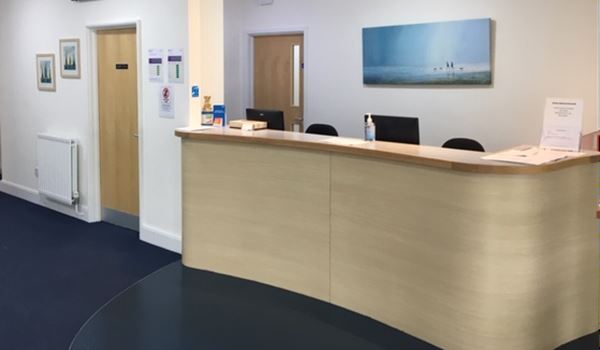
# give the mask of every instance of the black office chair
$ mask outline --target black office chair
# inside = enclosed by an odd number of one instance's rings
[[[472,139],[466,138],[452,138],[444,143],[442,146],[444,148],[448,148],[464,150],[476,151],[481,152],[485,152],[484,147],[477,141]]]
[[[256,109],[250,108],[246,108],[246,117],[248,120],[261,121],[267,122],[267,128],[275,130],[285,130],[284,116],[284,112],[277,110]]]
[[[420,141],[419,122],[418,118],[414,117],[384,116],[382,115],[371,115],[372,119],[376,127],[375,139],[379,141],[385,141],[420,145]],[[369,116],[365,114],[364,118],[365,122]]]
[[[333,126],[326,124],[312,124],[306,129],[305,133],[311,134],[315,134],[331,136],[339,136],[337,131]]]

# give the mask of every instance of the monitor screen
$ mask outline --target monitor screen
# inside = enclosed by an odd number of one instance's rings
[[[384,141],[414,144],[420,144],[419,121],[417,117],[399,117],[393,116],[371,115],[376,128],[375,139],[379,141]],[[365,123],[369,115],[364,115]]]
[[[269,110],[257,109],[248,108],[246,111],[246,119],[249,120],[259,121],[263,121],[267,122],[267,128],[277,130],[285,130],[284,119],[284,112],[276,110]]]

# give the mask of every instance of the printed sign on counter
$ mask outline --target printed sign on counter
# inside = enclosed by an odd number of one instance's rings
[[[181,84],[184,83],[183,61],[184,51],[181,49],[176,50],[174,49],[169,49],[168,52],[169,76],[169,83],[177,83]]]
[[[583,118],[583,99],[570,99],[548,98],[546,103],[544,123],[542,137],[540,143],[540,147],[546,149],[560,150],[578,152],[580,148]]]
[[[164,118],[173,119],[175,115],[174,110],[174,95],[173,90],[170,86],[166,85],[160,89],[160,94],[159,98],[160,100],[160,104],[159,117]]]
[[[164,51],[161,49],[149,49],[149,76],[150,82],[163,82],[163,66],[162,68],[163,63]]]

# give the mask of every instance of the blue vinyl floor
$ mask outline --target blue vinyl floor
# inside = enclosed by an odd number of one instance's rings
[[[0,192],[0,349],[15,350],[62,350],[67,349],[73,337],[85,321],[106,302],[129,286],[158,269],[179,259],[179,255],[155,247],[140,241],[136,232],[103,223],[89,224],[4,194]]]
[[[180,256],[138,241],[138,233],[106,224],[89,224],[0,193],[0,350],[67,350],[73,339],[73,350],[152,350],[156,349],[243,350],[324,350],[328,349],[359,350],[431,350],[435,347],[371,319],[320,301],[259,283],[187,268],[181,265]],[[598,342],[597,333],[564,346],[561,350],[596,349]]]

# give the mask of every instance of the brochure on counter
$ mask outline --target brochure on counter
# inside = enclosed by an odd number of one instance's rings
[[[482,159],[486,160],[499,161],[532,165],[539,165],[560,160],[571,157],[577,157],[583,155],[583,153],[575,152],[550,150],[528,145],[526,146],[520,146],[501,152],[482,157]]]

